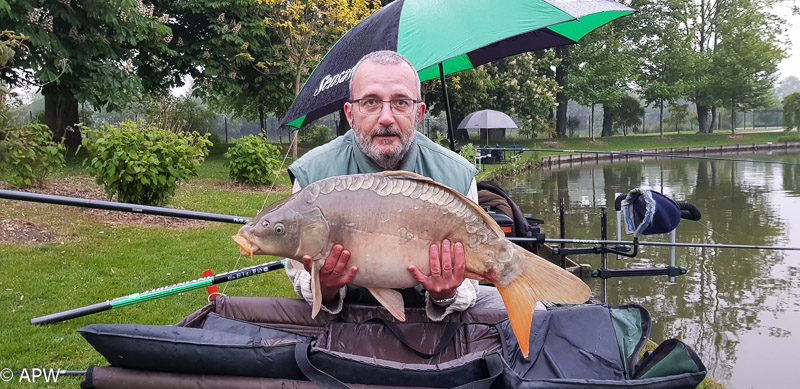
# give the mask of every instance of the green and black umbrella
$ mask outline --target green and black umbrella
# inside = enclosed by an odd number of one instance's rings
[[[631,8],[610,0],[396,0],[358,23],[335,44],[317,66],[280,123],[297,128],[341,108],[349,95],[348,87],[353,68],[361,57],[373,51],[392,50],[405,55],[418,71],[422,81],[468,69],[515,54],[576,43],[586,34],[611,21],[634,12]]]

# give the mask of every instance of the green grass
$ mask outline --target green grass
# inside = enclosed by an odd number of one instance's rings
[[[0,306],[3,324],[0,334],[0,367],[16,370],[26,368],[53,368],[83,370],[91,364],[105,364],[104,360],[75,330],[92,323],[172,324],[206,304],[206,290],[201,289],[49,325],[36,326],[29,324],[31,318],[202,277],[202,270],[212,269],[217,273],[250,266],[250,260],[239,256],[237,247],[229,238],[241,227],[233,224],[211,223],[196,227],[174,228],[109,225],[81,208],[0,200],[0,218],[23,220],[42,226],[58,236],[54,242],[36,246],[0,243]],[[170,205],[172,207],[242,216],[254,216],[265,202],[268,187],[239,191],[227,190],[219,185],[229,181],[221,153],[210,154],[198,173],[199,177],[180,187]],[[274,296],[295,296],[283,270],[218,285],[220,290],[230,295]],[[81,166],[82,156],[68,157],[68,165],[52,178],[57,179],[86,172]],[[270,193],[268,203],[287,195],[289,181],[285,169],[278,181],[281,192]],[[57,387],[75,387],[80,379],[62,376]],[[275,257],[256,257],[257,263],[272,261]],[[30,386],[46,387],[41,382]]]

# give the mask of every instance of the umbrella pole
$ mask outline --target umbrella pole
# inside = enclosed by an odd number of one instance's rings
[[[451,110],[449,102],[446,85],[444,72],[442,63],[439,63],[440,79],[442,85],[443,99],[445,104],[446,112],[446,116],[448,127],[448,133],[449,143],[451,150],[455,151],[454,133],[453,126],[451,118]]]

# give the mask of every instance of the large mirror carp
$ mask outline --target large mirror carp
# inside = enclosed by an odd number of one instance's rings
[[[310,255],[315,259],[312,266],[313,318],[320,311],[319,271],[333,246],[339,242],[352,253],[347,266],[357,266],[359,270],[352,283],[368,289],[381,304],[399,320],[405,320],[403,301],[399,293],[393,288],[412,288],[419,283],[406,268],[412,264],[425,274],[430,274],[429,246],[446,238],[464,245],[466,260],[466,277],[493,283],[504,301],[511,325],[523,354],[527,357],[531,321],[536,301],[543,300],[559,303],[583,303],[590,297],[590,289],[581,279],[540,257],[510,242],[492,218],[475,203],[448,187],[413,173],[394,171],[380,173],[337,176],[312,183],[293,195],[269,206],[252,219],[233,237],[243,255],[269,255],[280,256],[300,261],[303,255]]]

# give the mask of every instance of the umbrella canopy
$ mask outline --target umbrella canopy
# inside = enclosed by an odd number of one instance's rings
[[[634,10],[611,0],[441,0],[396,0],[358,23],[335,44],[317,66],[282,120],[280,124],[297,127],[340,109],[349,96],[348,84],[356,62],[368,53],[379,50],[392,50],[404,55],[418,69],[421,82],[440,76],[440,62],[444,75],[475,67],[491,61],[524,52],[574,43],[593,30],[617,18],[631,14]]]
[[[486,109],[470,113],[463,119],[457,128],[462,129],[480,129],[501,128],[505,129],[514,128],[518,128],[512,118],[502,112],[493,110]]]

